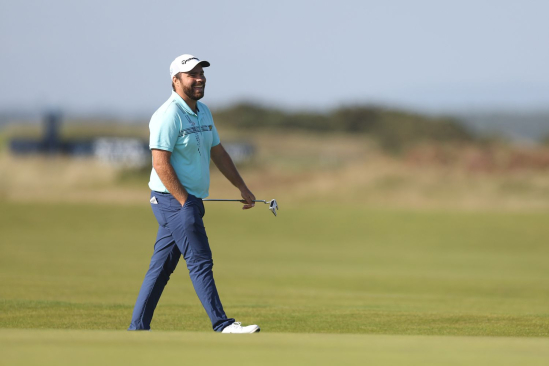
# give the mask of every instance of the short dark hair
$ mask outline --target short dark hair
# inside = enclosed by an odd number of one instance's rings
[[[174,75],[178,80],[182,80],[180,79],[181,75],[179,75],[183,72],[180,72],[175,75]],[[173,82],[173,79],[172,81],[172,90],[175,91],[175,86]]]

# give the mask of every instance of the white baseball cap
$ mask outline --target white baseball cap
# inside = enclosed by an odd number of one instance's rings
[[[182,72],[188,72],[192,70],[196,65],[200,64],[204,67],[209,67],[210,63],[207,61],[201,61],[197,58],[192,55],[188,54],[184,54],[179,56],[171,63],[170,68],[170,76],[173,78],[177,73]]]

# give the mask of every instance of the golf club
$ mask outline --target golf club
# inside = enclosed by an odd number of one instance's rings
[[[253,200],[253,202],[261,202],[267,204],[269,204],[269,210],[273,213],[276,218],[277,214],[277,210],[279,209],[276,199],[273,199],[269,201],[265,200]],[[242,199],[203,199],[203,201],[208,201],[229,202],[237,202],[246,203],[246,201]]]

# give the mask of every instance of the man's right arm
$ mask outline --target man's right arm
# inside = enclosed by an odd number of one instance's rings
[[[166,150],[152,149],[152,153],[153,167],[162,182],[167,189],[183,206],[186,201],[188,196],[188,193],[179,180],[173,167],[170,162],[171,152]]]

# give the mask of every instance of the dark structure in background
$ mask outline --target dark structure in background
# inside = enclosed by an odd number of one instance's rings
[[[14,154],[18,155],[35,154],[40,154],[55,155],[59,154],[72,155],[93,155],[93,140],[74,140],[62,141],[59,134],[62,118],[61,113],[57,112],[48,112],[44,117],[44,134],[42,140],[38,140],[19,138],[10,140],[10,151]]]
[[[19,155],[41,154],[46,155],[91,156],[107,164],[115,165],[132,168],[141,168],[151,164],[151,156],[147,141],[134,138],[114,137],[100,137],[85,139],[61,140],[60,135],[60,130],[62,119],[61,112],[49,112],[44,117],[44,134],[41,140],[18,138],[10,140],[10,150],[12,154]],[[235,162],[240,163],[250,160],[255,153],[255,147],[246,142],[223,144]]]
[[[45,116],[44,123],[44,138],[43,142],[45,151],[51,154],[57,153],[61,148],[61,143],[59,139],[59,130],[61,117],[60,113],[50,113]]]

